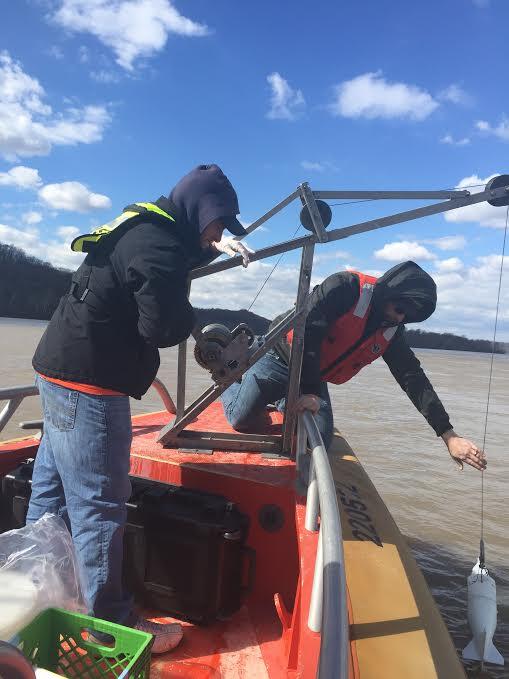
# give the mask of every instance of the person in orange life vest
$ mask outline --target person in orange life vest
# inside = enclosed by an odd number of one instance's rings
[[[379,278],[352,271],[339,272],[328,277],[313,290],[305,328],[303,361],[301,375],[301,395],[297,403],[297,410],[309,409],[314,413],[326,447],[331,443],[333,431],[333,419],[327,383],[342,384],[349,380],[363,368],[380,357],[384,359],[395,379],[438,436],[442,437],[452,458],[461,466],[466,463],[479,470],[486,468],[485,456],[474,443],[456,434],[446,411],[405,338],[404,324],[425,321],[433,312],[436,305],[436,285],[432,278],[414,262],[406,261],[393,267]],[[260,430],[267,418],[263,416],[269,403],[276,403],[279,410],[283,410],[288,381],[288,366],[292,331],[243,376],[242,382],[231,385],[221,397],[227,419],[236,430],[247,431]],[[272,322],[273,327],[285,315],[281,315]]]

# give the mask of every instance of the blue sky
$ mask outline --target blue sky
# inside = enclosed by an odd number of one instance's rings
[[[126,203],[159,197],[197,163],[218,162],[238,191],[242,219],[247,225],[307,180],[313,189],[443,189],[482,183],[495,174],[509,173],[509,96],[503,69],[508,62],[509,5],[503,0],[450,0],[443,2],[340,3],[197,1],[173,3],[168,0],[20,0],[3,4],[0,51],[0,239],[54,264],[74,268],[81,259],[68,248],[73,236],[114,218]],[[433,275],[440,289],[437,313],[422,328],[489,338],[492,334],[506,210],[485,204],[316,247],[314,283],[338,269],[354,268],[377,274],[406,259],[414,259]],[[248,307],[274,262],[265,261],[202,281],[193,286],[192,300],[199,306]],[[291,305],[296,285],[299,256],[287,253],[252,309],[270,317]],[[416,207],[417,203],[364,203],[333,208],[333,228]],[[296,203],[246,240],[253,249],[290,237],[299,226]],[[509,342],[509,267],[505,268],[498,338]]]

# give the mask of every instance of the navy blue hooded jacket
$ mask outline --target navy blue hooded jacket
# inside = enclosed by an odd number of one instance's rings
[[[170,193],[170,199],[161,197],[154,203],[174,217],[175,222],[153,213],[143,213],[124,227],[119,227],[100,243],[99,247],[88,255],[74,276],[78,278],[90,275],[88,286],[90,292],[82,302],[80,286],[62,298],[36,350],[33,360],[33,368],[44,376],[112,389],[139,399],[148,389],[157,373],[160,361],[158,348],[174,346],[189,336],[195,324],[194,313],[187,296],[187,280],[189,271],[196,266],[206,264],[215,254],[201,250],[199,236],[208,223],[221,217],[232,231],[240,235],[242,227],[235,217],[238,212],[237,197],[230,183],[216,165],[198,167],[183,178]]]

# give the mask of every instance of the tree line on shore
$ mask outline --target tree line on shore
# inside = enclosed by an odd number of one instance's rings
[[[70,288],[72,272],[60,269],[29,255],[20,249],[13,246],[0,243],[0,317],[25,318],[46,320],[50,318],[60,299]],[[406,335],[410,345],[415,348],[426,348],[461,351],[492,352],[492,342],[488,340],[472,339],[450,333],[441,333],[407,329]],[[216,309],[196,309],[198,321],[202,327],[210,323],[222,323],[231,329],[241,322],[247,323],[256,335],[266,333],[270,320],[246,310],[235,311],[215,308]],[[505,353],[507,347],[502,343],[495,343],[495,353]]]

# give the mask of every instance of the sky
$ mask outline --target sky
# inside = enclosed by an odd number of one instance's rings
[[[509,3],[505,0],[365,1],[361,3],[279,1],[61,0],[3,0],[0,49],[0,239],[58,267],[77,268],[83,256],[70,251],[72,238],[111,220],[133,201],[149,201],[168,194],[174,184],[193,167],[203,163],[219,163],[237,190],[243,224],[248,225],[307,181],[313,190],[434,190],[468,186],[478,192],[493,175],[509,173],[509,92],[503,66],[509,64]],[[314,285],[336,271],[354,269],[378,276],[397,263],[412,258],[433,276],[438,286],[438,310],[421,328],[489,339],[493,337],[507,208],[482,204],[316,246],[312,281]],[[248,309],[277,260],[271,258],[194,282],[191,299],[196,306]],[[299,264],[299,252],[285,254],[251,309],[270,318],[290,307],[295,299]],[[333,200],[331,230],[426,204],[414,201],[380,201],[343,205]],[[306,233],[299,225],[299,203],[295,202],[248,237],[246,243],[254,250]],[[497,340],[509,342],[509,242],[500,297]]]

